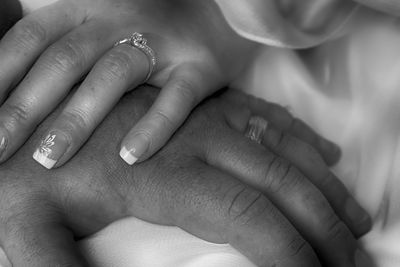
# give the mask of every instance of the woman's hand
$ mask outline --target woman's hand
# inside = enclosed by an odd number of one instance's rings
[[[16,24],[0,42],[0,92],[2,104],[0,111],[0,161],[6,160],[22,145],[40,122],[53,111],[76,83],[84,78],[83,82],[54,124],[50,126],[33,158],[48,168],[61,166],[74,155],[124,93],[144,82],[150,67],[149,58],[140,50],[128,44],[113,46],[119,40],[130,37],[134,32],[142,32],[156,55],[157,63],[148,83],[163,88],[157,100],[147,113],[129,132],[122,143],[121,155],[130,165],[138,159],[144,160],[162,147],[196,105],[207,96],[228,83],[243,65],[254,45],[235,34],[226,23],[212,0],[202,1],[175,0],[171,1],[143,0],[62,0],[33,12]]]

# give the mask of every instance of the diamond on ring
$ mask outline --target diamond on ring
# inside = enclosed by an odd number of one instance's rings
[[[129,38],[125,38],[120,40],[114,44],[114,47],[120,45],[124,44],[128,44],[138,49],[145,54],[148,59],[149,63],[149,70],[147,75],[143,83],[147,82],[151,76],[155,68],[157,62],[156,58],[155,53],[152,48],[147,45],[147,40],[141,33],[135,32]]]

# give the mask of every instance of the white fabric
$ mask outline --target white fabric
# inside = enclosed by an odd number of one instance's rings
[[[336,35],[356,11],[357,5],[354,1],[343,0],[253,0],[215,0],[231,27],[244,37],[255,41],[269,45],[290,48],[302,48],[311,47],[320,44]]]
[[[291,111],[325,136],[338,143],[343,149],[342,161],[334,170],[373,217],[374,228],[362,241],[367,249],[373,256],[379,267],[400,267],[400,104],[400,25],[399,20],[374,13],[365,11],[364,18],[358,26],[358,30],[348,37],[325,45],[300,57],[292,51],[278,48],[265,48],[247,82],[242,82],[238,87],[251,88],[251,93],[289,107]]]
[[[374,218],[374,230],[362,240],[366,247],[372,254],[380,267],[400,267],[400,189],[399,185],[400,173],[400,148],[399,143],[400,123],[400,74],[400,30],[398,21],[375,15],[369,15],[359,28],[357,33],[348,38],[323,46],[302,60],[293,51],[277,48],[266,48],[261,54],[247,80],[243,80],[236,86],[249,89],[249,92],[290,107],[293,113],[306,121],[321,133],[340,144],[344,152],[342,160],[335,169],[337,173]],[[94,267],[137,267],[211,267],[215,266],[234,267],[255,267],[229,245],[218,245],[209,243],[192,236],[177,228],[153,225],[133,218],[129,218],[115,223],[81,243],[81,247]],[[4,255],[0,254],[1,267],[9,267]],[[33,8],[32,0],[25,0],[29,5],[28,11]]]
[[[151,224],[134,218],[130,218],[115,223],[89,239],[82,243],[82,248],[90,262],[91,266],[98,267],[210,267],[257,267],[230,246],[225,244],[215,244],[206,242],[187,233],[176,227],[168,227]]]

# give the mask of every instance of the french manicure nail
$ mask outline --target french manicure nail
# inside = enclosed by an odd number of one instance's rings
[[[371,222],[370,217],[366,211],[352,198],[348,198],[345,205],[345,210],[347,215],[356,226],[360,226],[370,227]]]
[[[48,169],[52,169],[56,164],[60,158],[64,155],[67,150],[69,146],[68,140],[64,134],[58,131],[53,131],[48,134],[41,142],[39,146],[34,153],[33,156],[34,159],[43,166]]]
[[[129,145],[127,145],[123,146],[121,150],[119,155],[124,161],[130,165],[133,165],[143,154],[147,152],[149,145],[149,141],[147,137],[143,134],[137,134],[130,140]]]

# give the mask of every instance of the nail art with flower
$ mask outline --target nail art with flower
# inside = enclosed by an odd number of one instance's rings
[[[57,135],[51,135],[49,134],[46,138],[42,140],[40,145],[39,148],[39,152],[47,157],[51,154],[52,150],[51,147],[53,147],[55,143],[54,140],[56,136]]]

